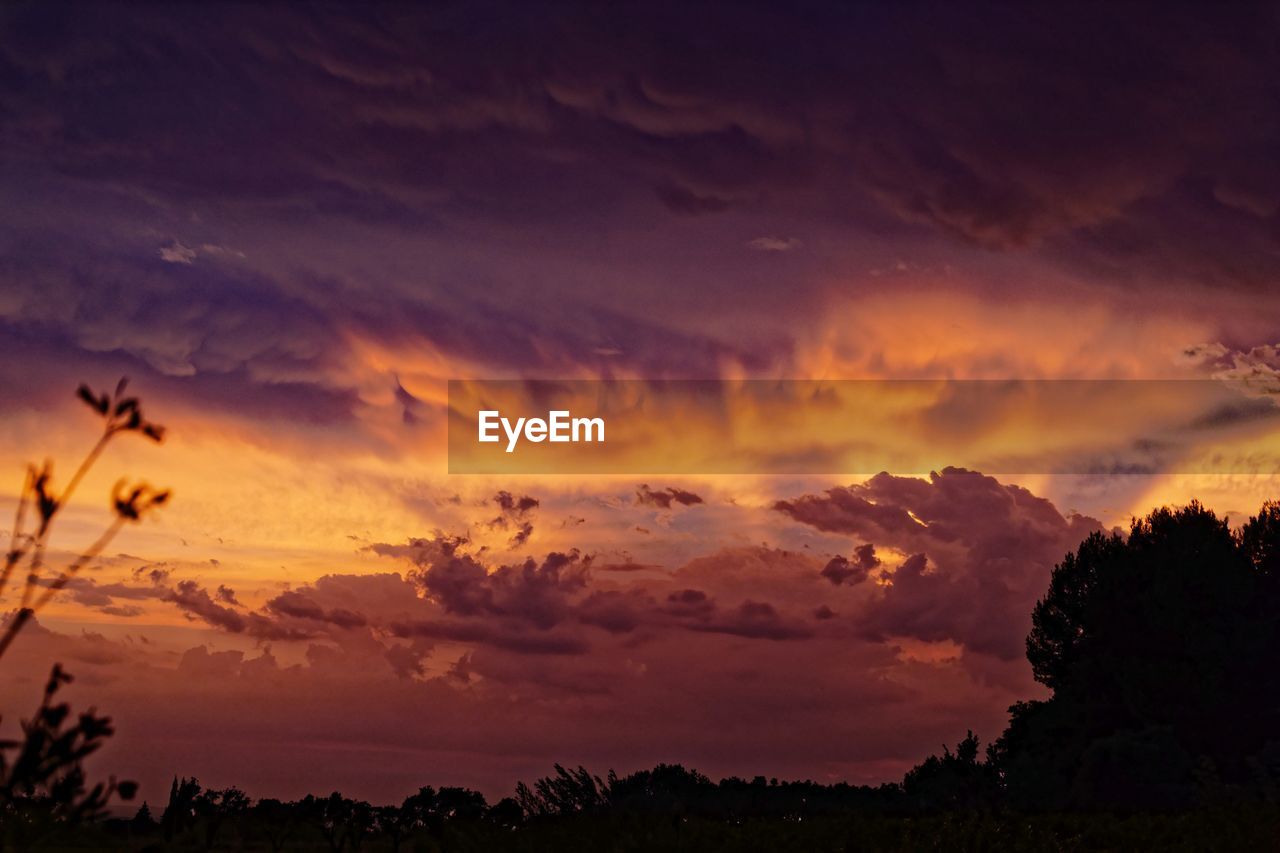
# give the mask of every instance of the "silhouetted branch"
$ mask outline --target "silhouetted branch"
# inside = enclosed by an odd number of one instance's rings
[[[0,595],[4,592],[14,571],[27,559],[27,571],[19,608],[0,637],[0,657],[4,654],[23,627],[87,564],[102,552],[126,522],[137,522],[150,510],[165,505],[171,493],[140,483],[129,490],[122,479],[116,485],[111,496],[115,519],[91,546],[82,553],[38,595],[47,544],[54,521],[113,438],[121,433],[136,432],[156,442],[163,440],[164,428],[147,420],[143,415],[137,398],[124,396],[128,380],[122,377],[112,394],[96,394],[86,385],[81,385],[75,394],[103,419],[103,432],[77,468],[61,494],[55,494],[52,483],[52,462],[47,459],[41,467],[29,466],[17,507],[4,567],[0,572]],[[40,519],[34,534],[24,533],[28,505],[36,507]]]

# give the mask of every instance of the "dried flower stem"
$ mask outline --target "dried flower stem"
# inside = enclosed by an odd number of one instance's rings
[[[144,419],[137,399],[122,397],[128,381],[122,378],[113,394],[96,394],[86,386],[81,385],[76,394],[105,421],[103,433],[80,464],[60,495],[55,496],[51,489],[52,463],[46,462],[42,468],[29,466],[17,507],[8,550],[0,574],[0,595],[6,589],[13,573],[24,560],[30,558],[20,606],[0,637],[0,657],[6,651],[22,627],[58,593],[82,568],[99,555],[127,522],[139,520],[144,513],[167,502],[170,493],[141,484],[129,490],[118,482],[112,496],[115,519],[91,546],[81,554],[37,596],[46,547],[53,521],[117,433],[135,431],[157,442],[162,440],[165,429]],[[28,503],[36,505],[41,520],[34,535],[23,533]]]

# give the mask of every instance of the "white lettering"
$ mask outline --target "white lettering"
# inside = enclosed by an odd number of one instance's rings
[[[572,422],[572,441],[605,442],[604,423],[603,418],[574,418]],[[584,438],[579,438],[579,431],[581,427],[584,433]]]
[[[499,436],[490,432],[497,429],[499,425],[495,420],[499,415],[499,411],[489,410],[479,411],[479,432],[478,441],[482,443],[495,443],[499,441]]]
[[[548,413],[549,423],[549,441],[558,443],[571,441],[567,431],[570,425],[569,420],[570,412],[563,410],[553,410]]]
[[[550,410],[546,419],[540,417],[511,419],[504,417],[496,410],[483,410],[478,412],[478,441],[482,443],[497,443],[501,440],[499,428],[506,438],[506,453],[513,453],[521,438],[534,443],[548,441],[556,443],[605,442],[605,424],[603,418],[573,418],[568,410]]]
[[[516,422],[513,429],[507,418],[501,418],[501,422],[508,438],[508,445],[506,449],[507,454],[513,452],[518,440],[521,429],[525,422],[525,418],[521,417]]]

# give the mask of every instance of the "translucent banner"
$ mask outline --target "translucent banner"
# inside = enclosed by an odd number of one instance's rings
[[[1271,395],[1242,383],[1213,380],[698,380],[648,381],[450,380],[447,442],[450,474],[851,474],[927,472],[954,465],[996,474],[1222,473],[1273,474],[1280,472],[1280,414]]]

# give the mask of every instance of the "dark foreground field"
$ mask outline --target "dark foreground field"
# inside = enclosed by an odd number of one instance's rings
[[[1102,850],[1243,851],[1280,849],[1280,806],[1270,805],[1202,810],[1176,814],[1042,814],[1038,815],[953,813],[924,816],[853,816],[804,819],[756,818],[728,822],[697,817],[652,816],[548,818],[513,829],[485,821],[455,822],[438,831],[420,831],[395,841],[384,835],[370,835],[356,846],[329,840],[319,829],[301,829],[276,843],[250,826],[222,828],[210,847],[198,834],[165,842],[158,827],[138,832],[125,821],[85,827],[49,838],[33,850],[226,850],[281,851],[291,850],[434,851],[635,851],[658,850],[713,851],[909,851],[924,850],[1097,851]]]

